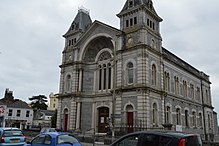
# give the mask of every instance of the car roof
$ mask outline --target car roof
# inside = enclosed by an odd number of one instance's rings
[[[66,132],[45,132],[47,133],[42,133],[42,135],[49,135],[53,137],[60,135],[70,134],[73,135],[73,134]]]
[[[122,137],[126,137],[127,135],[140,134],[154,134],[162,136],[163,134],[163,136],[167,136],[179,138],[190,136],[194,136],[198,134],[190,134],[174,131],[138,131],[140,132],[135,132],[128,134]]]
[[[7,127],[2,127],[4,128],[0,128],[0,129],[5,130],[21,130],[19,128]]]

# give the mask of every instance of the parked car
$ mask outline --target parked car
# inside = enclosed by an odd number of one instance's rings
[[[111,144],[111,146],[202,146],[202,142],[200,136],[196,134],[187,134],[175,132],[153,132],[144,131],[140,132],[136,132],[129,134],[126,135],[120,138]]]
[[[8,127],[10,128],[0,128],[0,146],[24,146],[22,145],[26,144],[26,136],[24,136],[23,132],[18,128],[12,128]]]
[[[65,132],[46,132],[48,133],[43,133],[38,135],[32,139],[33,140],[27,142],[26,146],[65,146],[69,145],[74,146],[82,146],[78,139],[75,136],[75,135]]]
[[[57,132],[55,128],[54,128],[45,127],[41,129],[40,132],[40,133],[53,132]]]

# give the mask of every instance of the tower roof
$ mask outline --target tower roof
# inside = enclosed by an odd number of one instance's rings
[[[84,8],[80,8],[78,11],[78,12],[75,18],[66,34],[63,36],[65,37],[72,34],[76,32],[85,32],[87,28],[91,25],[92,21],[89,14],[89,11]]]
[[[147,8],[147,10],[151,12],[153,15],[159,19],[159,21],[162,21],[162,18],[159,17],[154,8],[152,0],[127,0],[123,8],[119,14],[117,16],[119,17],[123,14],[127,12],[127,10],[130,10],[128,9],[132,10],[134,8],[142,6],[146,8]]]

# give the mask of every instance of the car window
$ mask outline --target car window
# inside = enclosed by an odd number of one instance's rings
[[[139,137],[139,141],[138,146],[159,146],[159,142],[160,136],[159,135],[147,134],[143,134]]]
[[[56,132],[56,130],[52,128],[48,130],[50,131],[48,132]]]
[[[45,137],[45,135],[41,135],[37,136],[37,137],[33,139],[31,143],[34,144],[43,144]]]
[[[18,130],[4,130],[4,134],[3,132],[4,137],[8,137],[17,136],[23,136],[23,135],[22,131]]]
[[[40,133],[44,133],[46,129],[44,128],[42,129],[41,129]]]
[[[57,138],[57,144],[68,143],[72,143],[79,142],[74,136],[66,134],[62,135],[59,135]]]
[[[198,136],[190,136],[186,138],[186,146],[200,146],[202,142],[201,141],[200,137]]]
[[[47,135],[45,137],[44,144],[48,144],[48,145],[52,143],[52,139],[51,136]]]
[[[170,144],[172,140],[172,138],[170,137],[164,136],[160,136],[159,142],[159,146],[168,146],[168,144]]]
[[[124,138],[113,145],[114,146],[137,146],[140,134],[133,134],[135,135],[131,135]]]

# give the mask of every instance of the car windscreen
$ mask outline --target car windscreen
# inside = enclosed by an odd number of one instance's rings
[[[70,143],[80,142],[72,135],[66,134],[63,135],[59,135],[57,138],[57,144]]]
[[[22,131],[18,130],[4,130],[3,136],[6,137],[19,136],[23,136],[23,135]]]

